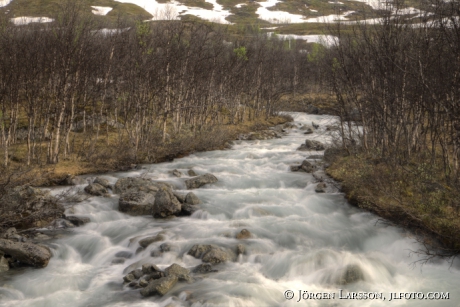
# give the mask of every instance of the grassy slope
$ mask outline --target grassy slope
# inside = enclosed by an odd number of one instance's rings
[[[351,203],[361,208],[371,211],[395,224],[411,230],[418,235],[423,235],[423,242],[440,249],[442,254],[449,255],[460,253],[460,222],[458,206],[455,205],[459,197],[458,192],[443,184],[442,173],[437,178],[433,178],[433,172],[428,172],[420,161],[416,161],[402,168],[393,167],[386,163],[363,155],[354,155],[356,156],[340,157],[335,160],[328,169],[328,174],[342,183],[343,189]]]
[[[150,161],[146,161],[144,156],[139,154],[138,161],[129,161],[129,163],[143,163],[162,162],[187,155],[195,151],[203,151],[219,149],[224,149],[226,143],[235,139],[238,134],[252,131],[261,130],[287,121],[286,117],[275,116],[267,120],[263,117],[237,125],[227,124],[214,127],[210,130],[194,136],[191,132],[183,131],[180,135],[173,137],[165,144],[156,146],[155,151],[151,156]],[[75,153],[64,159],[61,153],[61,158],[59,163],[55,165],[47,165],[45,160],[46,144],[42,144],[42,165],[34,167],[32,171],[37,174],[42,174],[42,178],[33,183],[35,185],[48,185],[61,180],[67,176],[67,174],[76,175],[91,173],[99,173],[124,169],[129,166],[124,158],[120,154],[120,148],[117,142],[118,134],[114,131],[109,132],[109,145],[107,145],[107,138],[105,126],[101,128],[99,140],[96,147],[96,154],[89,158],[80,153]],[[10,147],[11,163],[11,169],[24,167],[27,148],[25,143],[21,142]],[[71,142],[74,142],[77,149],[83,148],[84,142],[92,135],[89,132],[85,134],[81,133],[71,133]],[[3,151],[0,155],[0,160],[3,161]],[[37,146],[36,152],[40,151]]]

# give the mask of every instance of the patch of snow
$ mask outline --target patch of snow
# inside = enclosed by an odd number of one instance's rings
[[[129,3],[137,5],[141,7],[154,16],[152,20],[172,20],[179,19],[179,15],[185,15],[190,14],[206,20],[223,24],[228,24],[230,23],[224,19],[231,15],[230,11],[224,9],[222,5],[218,4],[216,0],[205,0],[205,2],[213,4],[213,9],[211,10],[195,7],[189,7],[173,0],[165,4],[152,0],[114,0],[123,3]]]
[[[328,1],[329,4],[339,4],[343,5],[345,3],[340,2],[336,1],[338,2],[331,1]],[[357,1],[359,0],[355,0]]]
[[[349,15],[355,12],[356,11],[347,11],[343,13],[339,15],[340,14],[335,14],[329,15],[306,19],[305,22],[312,23],[328,23],[345,20],[348,20],[348,15]]]
[[[260,28],[263,29],[270,30],[279,28],[277,27],[268,27],[266,28]]]
[[[98,15],[104,16],[108,14],[112,9],[111,7],[93,6],[92,5],[93,10],[92,11],[93,14]]]
[[[11,18],[10,21],[16,25],[24,25],[32,23],[45,23],[52,22],[55,20],[54,19],[46,17],[28,17],[25,16],[21,17]]]
[[[303,15],[292,14],[287,12],[281,11],[271,11],[267,9],[274,6],[281,1],[277,0],[268,0],[264,2],[256,2],[261,6],[256,10],[256,14],[258,14],[260,19],[268,21],[272,23],[302,23],[306,21]]]
[[[318,12],[318,10],[310,9],[311,12]]]
[[[11,0],[0,0],[0,7],[2,7],[6,6],[13,1]]]
[[[237,8],[241,8],[243,6],[248,5],[245,3],[241,3],[234,6]]]

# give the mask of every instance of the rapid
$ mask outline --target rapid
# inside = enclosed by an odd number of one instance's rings
[[[435,259],[422,265],[418,261],[423,257],[414,252],[422,247],[408,231],[380,222],[379,217],[348,204],[342,193],[332,187],[325,193],[315,193],[316,180],[311,174],[290,171],[288,166],[301,162],[308,156],[322,153],[295,150],[308,138],[328,143],[330,139],[325,127],[336,120],[331,116],[291,113],[296,125],[316,123],[321,126],[312,134],[306,135],[299,129],[292,129],[284,138],[259,141],[237,141],[231,149],[198,153],[166,163],[147,165],[142,169],[102,175],[113,184],[118,178],[138,176],[171,183],[180,191],[185,189],[184,178],[175,177],[169,173],[176,168],[186,174],[191,167],[198,174],[213,173],[220,181],[192,191],[202,200],[201,209],[191,216],[157,220],[151,216],[129,216],[118,211],[118,196],[114,194],[109,197],[92,197],[74,206],[72,214],[89,217],[91,222],[81,227],[71,229],[67,234],[48,243],[54,255],[45,269],[26,268],[15,274],[0,276],[0,306],[48,307],[107,306],[125,307],[160,306],[300,306],[460,306],[460,263]],[[216,272],[195,278],[193,283],[180,282],[165,296],[142,297],[137,289],[133,289],[122,283],[126,267],[152,263],[163,269],[174,263],[191,269],[202,261],[186,254],[194,244],[212,244],[233,249],[240,243],[245,246],[246,252],[235,261],[215,265]],[[390,299],[395,292],[415,292],[425,294],[429,292],[449,292],[449,299]],[[363,276],[359,281],[351,283],[339,282],[350,266],[359,267]],[[165,241],[152,243],[144,250],[136,254],[139,239],[163,233]],[[351,292],[383,294],[382,298],[360,300],[339,298],[341,289],[342,297]],[[134,255],[121,264],[113,264],[114,254],[127,250]],[[334,293],[336,297],[329,299],[315,299],[304,293]],[[238,240],[234,236],[245,227],[253,234],[250,239]],[[150,256],[164,242],[171,244],[171,251]],[[292,299],[285,299],[287,289],[293,291]],[[61,193],[64,188],[52,188],[53,194]]]

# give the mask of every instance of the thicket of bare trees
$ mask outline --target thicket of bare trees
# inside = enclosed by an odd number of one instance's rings
[[[363,150],[396,165],[404,165],[408,163],[421,160],[443,171],[446,179],[457,181],[460,177],[460,81],[460,36],[459,3],[455,1],[448,3],[437,2],[434,18],[427,22],[413,25],[402,21],[402,18],[385,16],[379,26],[371,27],[364,24],[356,26],[353,33],[345,34],[337,32],[341,42],[329,51],[321,64],[329,68],[324,70],[337,97],[337,112],[342,116],[344,128],[351,124],[347,119],[356,120],[356,125],[362,126],[362,130],[352,129],[343,129],[344,147],[351,146],[349,140],[358,137]]]
[[[182,133],[197,133],[222,122],[236,123],[262,115],[269,116],[274,113],[274,105],[281,95],[292,90],[301,72],[297,65],[306,58],[296,50],[286,48],[286,43],[259,33],[236,39],[227,34],[224,27],[207,23],[173,21],[153,22],[136,22],[120,21],[115,30],[107,30],[91,16],[83,14],[75,1],[65,2],[54,23],[23,27],[16,26],[4,19],[0,28],[0,102],[1,146],[4,152],[3,165],[8,165],[10,147],[19,140],[28,142],[25,162],[29,165],[44,162],[54,164],[73,153],[88,159],[97,153],[97,144],[102,142],[134,160],[149,158],[157,146],[168,141],[170,136]],[[77,133],[83,133],[85,138],[76,137]]]

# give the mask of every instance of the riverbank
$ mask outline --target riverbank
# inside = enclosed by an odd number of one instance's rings
[[[68,185],[73,177],[86,174],[100,174],[109,172],[129,170],[138,164],[147,163],[159,163],[186,156],[192,153],[227,148],[230,142],[237,139],[238,135],[256,131],[261,131],[293,120],[286,116],[272,116],[267,119],[264,115],[254,120],[248,120],[239,124],[227,124],[217,125],[204,131],[195,133],[185,130],[175,135],[171,135],[165,142],[158,142],[154,148],[148,153],[131,154],[127,141],[124,148],[120,148],[120,143],[113,140],[118,137],[117,132],[111,131],[108,136],[102,135],[94,150],[95,154],[84,156],[80,153],[74,153],[54,164],[47,164],[44,160],[41,165],[35,165],[28,168],[25,164],[25,157],[27,149],[27,144],[23,142],[11,146],[11,164],[9,168],[3,170],[0,176],[0,184],[7,182],[9,178],[18,183],[10,182],[9,186],[28,184],[36,186]],[[85,138],[92,136],[80,133],[71,133],[75,143],[83,143]]]
[[[460,254],[460,220],[458,202],[459,196],[457,191],[451,188],[438,176],[437,180],[425,172],[422,163],[415,163],[399,167],[373,159],[363,154],[346,156],[336,155],[329,161],[330,165],[326,170],[328,175],[341,183],[343,191],[351,204],[376,214],[390,223],[412,231],[415,236],[425,248],[419,251],[429,259],[434,256],[454,257]]]

